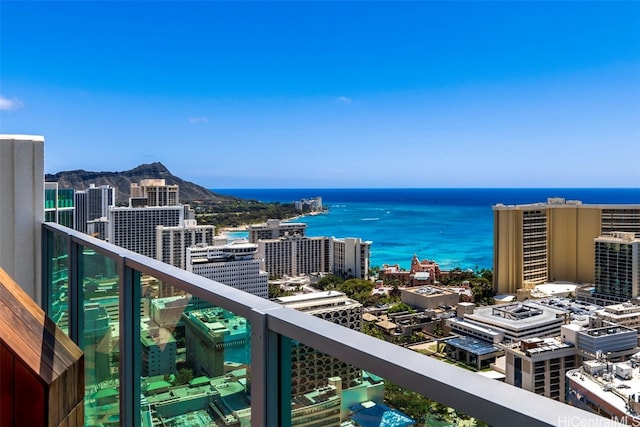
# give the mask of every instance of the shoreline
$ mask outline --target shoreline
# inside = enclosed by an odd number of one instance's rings
[[[260,224],[262,223],[254,223],[252,224],[244,224],[239,226],[233,227],[224,227],[220,228],[217,234],[221,236],[225,235],[230,232],[248,232],[250,225]],[[286,222],[314,215],[322,214],[324,212],[312,212],[310,213],[298,215],[280,220],[282,222]]]

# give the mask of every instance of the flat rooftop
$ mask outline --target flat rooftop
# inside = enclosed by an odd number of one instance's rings
[[[418,288],[403,289],[408,292],[425,296],[446,295],[456,293],[446,289],[437,287],[429,286],[422,286]]]
[[[553,309],[539,304],[529,302],[496,306],[489,306],[476,308],[473,314],[466,314],[464,318],[485,324],[505,329],[518,331],[528,329],[540,325],[555,323],[563,323],[557,316],[564,316],[565,311]]]
[[[613,325],[612,326],[600,327],[602,328],[588,329],[579,332],[595,337],[600,336],[609,336],[619,334],[625,334],[636,331],[633,329],[621,326]]]
[[[548,352],[551,352],[563,349],[572,348],[574,347],[574,345],[563,342],[557,337],[552,338],[546,338],[540,339],[535,341],[536,347],[525,349],[521,349],[521,342],[513,343],[510,347],[511,349],[524,354],[531,356]],[[533,342],[533,340],[522,340],[526,342],[529,341]]]
[[[311,309],[317,306],[320,307],[328,305],[326,304],[347,305],[356,305],[360,303],[347,297],[344,293],[337,291],[324,291],[322,292],[316,292],[291,296],[287,296],[276,298],[273,301],[294,309],[300,310]]]
[[[457,337],[447,340],[446,344],[456,347],[478,356],[505,351],[491,343],[471,337],[467,336],[460,336],[462,337]]]
[[[640,373],[638,367],[632,367],[625,362],[618,364],[631,371],[630,379],[624,379],[615,374],[617,364],[605,364],[609,369],[608,373],[606,369],[601,373],[596,376],[588,374],[583,368],[574,369],[567,372],[566,377],[569,381],[575,383],[577,387],[582,388],[587,392],[630,417],[634,423],[640,423],[640,419],[637,413],[634,415],[627,410],[627,402],[635,398],[636,403],[640,394]],[[572,384],[569,388],[573,389]]]

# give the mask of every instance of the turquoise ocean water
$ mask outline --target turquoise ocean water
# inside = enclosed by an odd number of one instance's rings
[[[419,258],[435,260],[444,270],[455,267],[468,268],[492,268],[493,244],[493,220],[492,205],[497,203],[516,204],[542,202],[551,197],[563,197],[569,200],[579,200],[586,203],[624,204],[629,203],[640,204],[640,189],[621,189],[211,189],[215,192],[268,202],[290,202],[304,198],[320,196],[329,212],[321,215],[305,217],[295,221],[307,223],[307,236],[359,237],[373,242],[371,249],[371,265],[396,264],[408,269],[413,254],[417,254]],[[232,233],[231,237],[247,237],[247,232]]]

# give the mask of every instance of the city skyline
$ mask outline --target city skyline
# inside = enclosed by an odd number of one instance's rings
[[[124,171],[143,163],[162,162],[176,175],[209,188],[485,187],[640,187],[640,175],[633,159],[640,158],[640,2],[618,2],[189,2],[149,1],[127,2],[7,2],[0,5],[0,132],[45,135],[45,173],[74,169]]]

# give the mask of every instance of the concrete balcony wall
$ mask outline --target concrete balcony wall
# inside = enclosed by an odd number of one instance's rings
[[[4,269],[25,291],[37,303],[41,303],[41,229],[40,225],[44,219],[44,137],[33,135],[0,135],[0,268]]]

